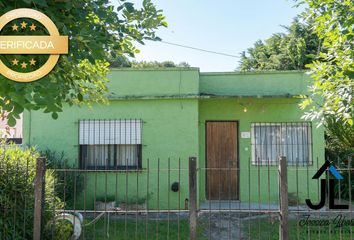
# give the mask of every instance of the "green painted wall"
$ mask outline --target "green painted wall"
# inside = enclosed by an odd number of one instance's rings
[[[135,70],[125,69],[121,70],[117,69],[111,71],[108,77],[109,97],[111,101],[109,105],[95,105],[91,108],[85,107],[65,107],[63,113],[59,114],[59,119],[55,120],[51,119],[50,115],[39,112],[25,112],[24,117],[24,142],[31,145],[36,145],[40,149],[44,150],[48,148],[59,152],[64,152],[78,167],[78,120],[83,119],[111,119],[138,118],[144,121],[142,136],[143,145],[142,150],[142,172],[130,172],[127,176],[121,173],[97,173],[87,174],[84,193],[78,200],[78,207],[92,208],[94,194],[98,197],[105,195],[117,195],[118,199],[125,199],[126,185],[128,186],[128,197],[143,197],[150,193],[149,206],[156,209],[158,204],[156,199],[160,199],[159,208],[177,208],[179,195],[170,191],[170,185],[175,181],[179,181],[181,185],[180,200],[180,207],[184,209],[184,201],[188,196],[188,174],[187,169],[189,156],[198,156],[198,101],[195,97],[187,100],[187,96],[196,96],[199,91],[199,70],[194,68],[186,69],[171,69],[153,69]],[[167,171],[168,163],[170,157],[170,166],[173,170],[178,167],[180,158],[182,171]],[[121,100],[126,97],[128,98],[141,97],[146,100]],[[145,172],[148,162],[149,158],[150,175]],[[158,157],[160,161],[160,171],[158,175]],[[160,178],[160,186],[156,185],[158,177]],[[151,182],[148,190],[146,186],[147,181]],[[107,186],[107,190],[101,186]],[[161,99],[166,97],[170,99]],[[170,204],[168,200],[170,195]]]
[[[255,72],[247,73],[200,73],[200,92],[204,94],[212,94],[224,96],[277,96],[296,95],[307,94],[307,88],[310,77],[303,72],[296,72],[292,71],[286,72],[281,72],[274,71],[270,72],[263,72],[259,73]]]
[[[258,166],[250,165],[251,151],[251,138],[240,138],[240,132],[251,132],[251,122],[301,122],[301,112],[298,107],[299,100],[282,98],[265,98],[263,99],[215,99],[201,100],[199,103],[199,158],[200,156],[199,166],[203,168],[206,167],[205,162],[205,122],[208,120],[234,120],[238,121],[239,127],[239,155],[240,177],[240,200],[243,202],[251,202],[255,203],[259,200],[264,203],[268,203],[268,198],[272,202],[278,201],[277,167]],[[289,192],[299,193],[299,197],[302,202],[308,195],[306,185],[309,184],[310,194],[315,200],[317,197],[317,182],[311,179],[313,175],[317,170],[317,156],[321,164],[324,159],[324,137],[322,128],[316,128],[316,124],[312,124],[312,140],[313,142],[312,153],[314,164],[308,167],[298,167],[298,177],[296,177],[296,167],[290,165],[288,169]],[[199,175],[200,183],[200,202],[206,198],[205,183],[205,171]],[[270,189],[268,189],[268,170],[270,171],[269,180]],[[244,106],[247,106],[247,112],[244,112]],[[258,181],[261,185],[258,189]],[[299,189],[295,188],[298,184]]]
[[[236,73],[199,73],[198,69],[157,69],[127,70],[112,70],[109,75],[110,105],[95,105],[91,108],[85,107],[66,107],[57,120],[51,119],[50,115],[34,111],[24,113],[24,142],[36,146],[41,149],[49,148],[59,152],[63,151],[77,167],[78,157],[78,120],[83,119],[111,119],[138,118],[144,121],[142,136],[143,145],[142,160],[143,171],[126,174],[114,172],[96,173],[85,174],[85,185],[83,194],[77,199],[77,208],[93,208],[94,196],[117,195],[117,199],[124,199],[126,194],[130,197],[143,197],[150,193],[149,207],[162,209],[179,207],[184,209],[185,201],[188,196],[188,156],[195,156],[199,159],[198,164],[202,169],[205,165],[205,138],[204,125],[206,120],[239,120],[239,131],[250,131],[251,122],[295,122],[300,121],[301,112],[297,106],[299,99],[279,97],[291,94],[295,95],[307,93],[305,88],[308,77],[302,72],[244,74]],[[240,163],[240,200],[258,202],[258,168],[254,166],[249,167],[249,159],[251,152],[250,139],[240,139],[239,149]],[[297,179],[300,187],[308,181],[311,189],[317,194],[317,186],[311,178],[317,166],[307,168],[300,168],[298,179],[293,169],[289,169],[289,184],[290,192],[296,192],[295,185]],[[313,124],[313,156],[323,160],[324,150],[323,129],[317,129]],[[261,167],[259,170],[261,178],[260,198],[263,203],[268,201],[267,167]],[[277,187],[276,168],[271,167],[270,192],[269,198],[274,202],[277,198]],[[205,173],[200,169],[199,176],[199,192],[200,202],[205,201]],[[171,192],[169,185],[175,181],[181,181],[180,203],[178,199],[179,194]],[[299,188],[301,199],[307,195],[307,189]],[[259,98],[240,98],[230,96],[258,96]],[[146,175],[147,159],[149,159],[150,174]],[[244,114],[242,104],[246,105],[249,110]],[[169,157],[172,171],[167,171]],[[248,182],[248,171],[251,171],[252,179]],[[181,171],[177,172],[179,162],[181,158]],[[158,157],[160,161],[160,173],[158,176]],[[219,94],[219,98],[205,99]],[[265,95],[269,98],[260,98]]]
[[[126,190],[124,186],[128,185],[128,197],[144,197],[148,192],[152,194],[149,203],[150,207],[157,208],[157,198],[160,197],[160,208],[168,208],[168,194],[170,194],[170,206],[177,209],[178,193],[171,192],[168,182],[168,158],[170,158],[170,166],[174,169],[178,168],[180,157],[182,170],[180,179],[181,189],[181,207],[184,207],[184,199],[188,197],[188,174],[187,170],[189,156],[198,156],[198,101],[194,100],[138,100],[134,101],[114,101],[108,106],[96,106],[92,108],[66,107],[58,120],[51,119],[50,115],[46,115],[39,112],[25,113],[25,142],[44,150],[48,148],[59,152],[63,151],[78,166],[78,119],[113,119],[138,118],[144,121],[142,133],[142,168],[146,171],[148,160],[150,169],[149,179],[144,171],[138,173],[133,171],[128,173],[128,177],[122,173],[107,173],[87,174],[86,192],[86,208],[92,208],[94,193],[98,196],[109,195],[115,195],[117,190],[119,200],[125,197]],[[179,180],[178,171],[170,171],[170,183]],[[160,161],[160,181],[159,192],[157,187],[158,171],[158,157]],[[79,206],[83,207],[83,195],[82,199],[78,199]],[[149,191],[146,188],[146,180],[150,181]],[[103,187],[107,181],[107,189]],[[115,188],[117,180],[117,189]]]
[[[110,90],[112,98],[118,97],[137,96],[135,97],[160,96],[172,96],[195,95],[199,93],[199,70],[194,68],[187,69],[181,68],[172,68],[170,69],[143,69],[139,70],[129,69],[113,69],[108,76],[110,80],[108,86]]]

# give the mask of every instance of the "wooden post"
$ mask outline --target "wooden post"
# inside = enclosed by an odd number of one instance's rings
[[[287,169],[287,164],[286,157],[282,156],[279,159],[279,191],[280,197],[279,195],[280,201],[280,213],[279,218],[280,216],[279,233],[279,239],[282,240],[288,240],[289,236],[288,219],[288,190]]]
[[[190,240],[196,240],[197,238],[197,186],[197,180],[196,161],[196,157],[190,157],[189,160],[189,220],[190,236]]]
[[[34,210],[33,240],[40,240],[41,238],[42,223],[42,219],[44,207],[45,199],[44,201],[45,183],[45,158],[41,157],[40,156],[37,160],[36,169],[36,174],[34,184],[35,197]]]

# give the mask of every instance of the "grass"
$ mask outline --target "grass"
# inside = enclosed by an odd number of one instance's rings
[[[87,227],[85,227],[81,239],[94,239],[98,240],[105,239],[114,239],[121,240],[125,239],[134,240],[152,240],[159,239],[164,240],[168,239],[173,240],[180,240],[189,239],[189,224],[188,219],[180,219],[179,223],[174,219],[168,222],[165,218],[158,221],[154,219],[150,219],[147,221],[140,216],[138,220],[130,216],[125,221],[124,217],[119,219],[110,219],[109,224],[106,217]],[[301,240],[314,239],[328,240],[339,239],[347,240],[351,239],[350,234],[350,226],[329,229],[328,226],[319,228],[313,226],[307,227],[302,227],[298,225],[298,221],[291,219],[289,222],[289,239]],[[279,240],[279,221],[275,220],[271,221],[268,219],[261,218],[250,220],[240,220],[243,222],[242,233],[243,239],[274,240]],[[197,229],[198,235],[198,240],[205,240],[207,237],[200,221]],[[93,219],[86,219],[85,223],[89,222]],[[179,235],[178,233],[179,226]]]
[[[328,226],[317,227],[319,226],[306,226],[304,227],[298,226],[298,221],[294,220],[289,220],[289,239],[296,239],[303,240],[312,239],[331,240],[338,239],[349,240],[351,239],[350,232],[350,227],[346,226],[341,228],[336,228],[332,227],[330,230]],[[280,222],[276,221],[272,223],[268,220],[263,219],[257,220],[245,221],[243,227],[243,231],[245,236],[250,239],[269,240],[279,240],[279,223]]]
[[[110,219],[109,226],[108,237],[107,234],[107,229],[106,231],[108,225],[107,218],[97,221],[96,223],[84,228],[83,237],[80,239],[94,239],[98,240],[105,239],[114,239],[121,240],[125,239],[148,240],[152,240],[159,239],[163,240],[168,239],[172,240],[185,239],[189,239],[189,223],[187,219],[181,219],[178,224],[177,220],[169,220],[169,224],[167,220],[148,220],[148,222],[144,219],[138,219],[137,221],[134,219],[130,219],[128,218],[125,222],[125,219]],[[198,237],[198,239],[205,239],[202,235],[201,229],[198,229],[198,234],[202,237]],[[91,220],[85,220],[86,223]],[[178,232],[178,226],[179,228],[179,235]]]

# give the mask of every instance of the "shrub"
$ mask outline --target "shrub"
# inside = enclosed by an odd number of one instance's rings
[[[345,123],[336,120],[332,118],[328,118],[325,123],[326,135],[326,153],[328,157],[337,160],[337,158],[343,159],[347,159],[348,157],[353,156],[354,150],[354,130],[353,126],[346,125]]]
[[[342,169],[341,171],[342,177],[343,175],[343,180],[337,181],[335,181],[335,197],[338,198],[354,201],[354,171],[352,170],[354,166],[354,164],[352,160],[353,156],[347,156],[345,159],[344,157],[340,159],[339,164],[335,162],[336,166]]]
[[[36,173],[36,160],[39,156],[38,152],[33,148],[29,148],[23,149],[15,145],[7,145],[3,142],[0,142],[0,210],[1,214],[0,221],[0,233],[1,239],[31,239],[33,234],[34,190],[34,185],[33,185]],[[48,222],[53,218],[54,212],[52,209],[56,208],[57,209],[62,207],[60,200],[54,193],[54,175],[52,171],[47,171],[45,178],[46,183],[45,188],[45,203],[46,209],[50,209],[50,211],[45,211],[44,218],[44,222]]]
[[[70,238],[74,232],[74,228],[72,224],[72,223],[67,220],[63,219],[60,219],[56,221],[55,220],[55,224],[51,224],[46,226],[44,234],[44,239],[59,240],[63,240],[70,239]]]
[[[48,149],[40,153],[47,159],[47,168],[53,170],[56,177],[55,190],[55,194],[64,202],[66,208],[71,208],[73,205],[74,198],[80,194],[84,188],[83,180],[83,176],[79,172],[73,171],[63,171],[68,168],[73,169],[74,167],[65,156],[64,152],[59,153]]]
[[[335,190],[336,197],[349,200],[350,198],[353,202],[354,196],[354,171],[352,170],[354,166],[353,158],[354,148],[354,128],[351,126],[333,118],[328,118],[325,123],[326,133],[326,156],[329,160],[334,162],[336,166],[342,169],[342,174],[344,179],[340,181],[336,181]]]

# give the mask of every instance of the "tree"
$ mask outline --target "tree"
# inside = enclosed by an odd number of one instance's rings
[[[294,70],[305,69],[305,65],[315,60],[319,47],[319,39],[312,31],[310,27],[312,22],[304,20],[303,16],[299,15],[294,20],[289,27],[283,26],[287,33],[278,33],[274,34],[269,38],[264,41],[260,40],[256,41],[253,47],[241,53],[241,58],[239,68],[240,71],[261,70]]]
[[[353,127],[353,111],[354,67],[354,2],[351,0],[328,0],[324,1],[312,0],[305,0],[309,7],[308,18],[313,21],[314,31],[321,40],[323,45],[323,51],[321,51],[319,59],[308,65],[311,69],[313,81],[313,86],[311,89],[311,96],[303,102],[302,107],[309,109],[304,117],[312,119],[318,118],[323,122],[328,118],[332,118],[341,123]],[[321,100],[316,102],[316,98]]]
[[[130,68],[132,65],[128,58],[124,56],[117,56],[117,57],[113,59],[114,58],[112,58],[108,60],[109,64],[109,67],[112,68]]]
[[[177,64],[172,61],[165,61],[161,62],[155,61],[144,61],[138,62],[134,61],[132,62],[131,63],[131,67],[134,68],[166,68],[181,67],[185,67],[187,68],[191,66],[188,63],[184,62]]]
[[[19,83],[0,77],[0,112],[8,111],[8,125],[14,125],[19,116],[25,109],[32,110],[42,110],[46,113],[51,113],[53,118],[57,118],[62,109],[63,103],[71,105],[92,102],[104,102],[107,89],[105,77],[108,71],[108,59],[125,56],[134,57],[134,54],[139,52],[134,43],[143,43],[145,39],[154,40],[160,39],[155,35],[156,28],[167,26],[161,10],[157,10],[150,0],[142,0],[142,8],[136,9],[133,3],[125,0],[120,0],[121,4],[116,10],[111,4],[109,0],[74,0],[70,1],[34,0],[19,0],[15,1],[0,1],[0,15],[16,8],[31,8],[41,11],[50,17],[57,26],[61,35],[69,35],[69,54],[61,56],[57,65],[50,74],[38,81],[27,83]],[[36,35],[46,34],[46,30],[41,24],[37,23]],[[0,56],[2,61],[6,64],[10,64],[11,56]],[[2,34],[14,34],[8,28],[3,29]],[[41,56],[38,62],[44,62],[48,56]],[[21,24],[18,19],[10,23]],[[24,34],[20,30],[18,34]]]
[[[177,67],[188,68],[191,66],[186,62],[175,63],[172,61],[165,61],[161,62],[155,61],[129,61],[129,59],[123,56],[122,56],[115,59],[111,59],[109,60],[110,66],[108,67],[113,68],[170,68]]]

